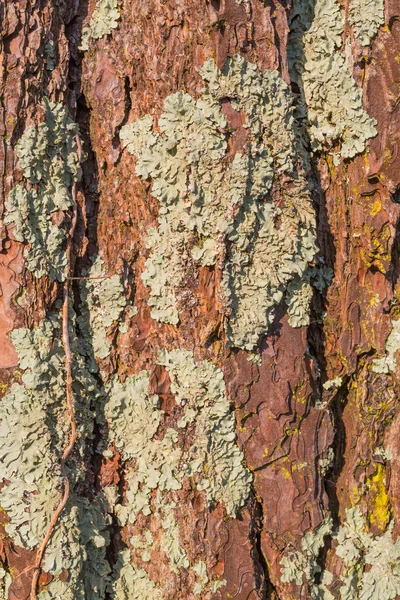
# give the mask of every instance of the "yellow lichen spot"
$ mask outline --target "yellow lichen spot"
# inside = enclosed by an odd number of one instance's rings
[[[285,479],[291,479],[291,474],[289,470],[284,467],[282,467],[281,470]]]
[[[370,212],[371,216],[374,216],[378,214],[382,209],[382,204],[379,198],[375,200],[372,206],[372,208]]]
[[[372,511],[369,515],[370,523],[376,525],[380,530],[385,531],[390,520],[390,514],[391,510],[389,498],[386,492],[385,479],[385,468],[383,464],[378,464],[375,473],[366,481],[369,486],[369,491],[373,496]]]
[[[265,448],[264,452],[264,456],[267,457],[268,457],[269,453],[269,452],[268,448]]]
[[[376,306],[380,304],[380,299],[378,294],[375,294],[375,295],[371,297],[369,302],[371,306]]]

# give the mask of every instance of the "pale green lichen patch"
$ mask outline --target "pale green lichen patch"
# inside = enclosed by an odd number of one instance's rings
[[[321,579],[321,568],[318,563],[318,559],[320,551],[324,544],[324,538],[332,533],[332,521],[329,516],[314,532],[308,532],[303,538],[301,544],[302,551],[289,552],[282,558],[281,563],[282,567],[281,576],[282,581],[286,583],[293,582],[300,586],[306,582],[309,588],[311,598],[325,600],[333,600],[333,596],[326,587],[331,581],[331,574],[325,573]]]
[[[7,515],[6,531],[17,545],[32,550],[42,542],[63,490],[63,478],[59,467],[61,455],[69,437],[69,423],[66,412],[65,400],[64,352],[60,338],[60,319],[53,317],[42,321],[35,330],[17,329],[10,334],[17,350],[23,372],[21,384],[14,384],[0,404],[0,478],[4,483],[0,493],[0,505]],[[106,527],[106,515],[99,504],[92,504],[75,494],[75,487],[82,485],[86,471],[84,463],[92,436],[94,416],[89,405],[99,397],[95,381],[87,370],[79,353],[72,327],[75,318],[71,314],[71,338],[74,357],[73,372],[73,392],[77,399],[76,414],[79,436],[72,461],[66,465],[71,486],[71,499],[59,520],[46,550],[42,566],[47,571],[56,576],[66,570],[69,578],[65,581],[55,580],[41,598],[46,599],[63,597],[75,599],[103,600],[109,566],[105,556],[105,547],[108,542]]]
[[[130,557],[130,553],[127,549],[120,552],[118,560],[113,569],[113,579],[109,587],[110,598],[113,600],[162,600],[162,593],[148,577],[145,569],[139,569],[135,566]]]
[[[210,171],[210,166],[223,158],[226,148],[225,136],[222,131],[226,124],[217,104],[203,100],[195,101],[187,94],[179,92],[165,99],[163,114],[159,121],[161,135],[154,133],[152,118],[148,115],[131,126],[127,125],[121,129],[121,138],[129,151],[138,156],[136,171],[139,176],[154,179],[153,194],[160,203],[159,227],[148,232],[147,246],[151,251],[143,276],[144,281],[151,289],[150,303],[153,318],[176,325],[179,320],[176,293],[185,280],[185,276],[196,260],[203,264],[214,264],[216,255],[214,235],[228,227],[225,212],[229,189],[227,189],[224,197],[218,198],[215,193],[219,188]],[[196,243],[196,237],[190,232],[196,230],[204,239],[201,244]],[[217,179],[222,180],[222,171]],[[188,171],[192,172],[188,180]],[[189,195],[190,203],[185,199]]]
[[[222,371],[206,360],[196,364],[192,352],[184,350],[163,350],[159,356],[158,363],[166,368],[171,380],[171,390],[178,406],[182,407],[182,416],[177,423],[177,428],[168,428],[162,436],[157,435],[164,419],[158,396],[149,394],[150,373],[144,370],[121,383],[116,376],[106,385],[107,399],[105,405],[105,415],[109,430],[109,440],[120,452],[123,461],[135,460],[135,465],[127,472],[126,481],[127,487],[124,502],[116,507],[115,512],[121,524],[135,523],[139,514],[153,515],[161,526],[160,548],[167,557],[171,571],[178,574],[182,569],[188,569],[190,565],[175,515],[178,506],[169,498],[169,492],[179,490],[190,477],[197,489],[205,491],[210,506],[220,503],[224,505],[229,516],[235,516],[244,505],[250,493],[252,476],[245,466],[243,454],[235,443],[235,419],[226,396]],[[144,551],[144,563],[150,560],[149,541],[146,537],[134,536],[131,541],[134,548]],[[192,431],[190,444],[186,449],[180,440],[180,433],[185,431],[189,426]],[[216,589],[226,583],[220,580],[207,579],[207,589]]]
[[[289,318],[289,324],[293,327],[301,327],[309,324],[309,308],[313,293],[313,289],[310,283],[305,279],[296,276],[288,285],[286,301]]]
[[[310,294],[306,270],[316,252],[315,237],[315,220],[305,172],[308,165],[306,151],[297,133],[293,113],[293,99],[290,91],[277,72],[262,72],[239,56],[229,59],[221,72],[211,59],[204,64],[201,74],[206,84],[202,97],[197,101],[181,91],[166,98],[163,112],[158,123],[160,134],[153,129],[153,119],[149,115],[121,129],[121,139],[129,152],[137,157],[136,171],[139,176],[153,181],[152,193],[160,204],[158,227],[150,231],[147,242],[150,253],[142,279],[150,288],[151,315],[158,320],[176,325],[180,317],[179,298],[188,277],[196,274],[200,265],[211,266],[215,264],[223,270],[222,290],[228,316],[228,336],[231,344],[251,350],[273,320],[275,306],[282,300],[291,282],[306,280],[289,306],[293,308],[291,321],[296,327],[307,323]],[[222,101],[228,98],[235,110],[245,112],[247,120],[248,140],[242,151],[229,160],[227,153],[228,124],[221,110]],[[279,209],[269,196],[274,177],[285,181],[285,201]]]
[[[227,584],[227,580],[217,579],[213,579],[211,582],[208,575],[206,562],[202,561],[198,561],[193,567],[193,571],[196,575],[196,581],[193,587],[193,592],[196,596],[202,593],[208,588],[213,594],[219,589]]]
[[[62,518],[61,525],[57,530],[52,544],[63,559],[62,569],[68,569],[68,579],[54,578],[48,587],[37,597],[41,600],[57,600],[61,598],[69,600],[104,600],[105,592],[111,569],[105,557],[106,546],[109,542],[109,535],[107,529],[108,523],[101,511],[99,505],[91,504],[84,498],[72,497],[71,502],[72,506],[69,512]],[[42,566],[56,576],[62,573],[51,568],[48,559],[47,564]],[[68,562],[67,556],[72,557]]]
[[[77,320],[82,336],[81,353],[85,354],[90,361],[89,365],[92,372],[97,371],[98,367],[95,358],[104,359],[110,354],[111,344],[107,336],[108,328],[119,320],[127,303],[119,274],[109,277],[106,276],[106,270],[103,265],[103,260],[99,257],[92,257],[92,265],[81,273],[84,279],[79,282],[80,292],[80,314]]]
[[[228,61],[221,72],[212,61],[207,61],[202,70],[202,75],[207,82],[209,94],[218,102],[228,97],[236,110],[245,112],[251,140],[248,157],[249,170],[246,183],[246,192],[228,232],[230,247],[229,257],[224,270],[223,287],[230,311],[228,331],[234,345],[251,350],[261,335],[265,334],[274,317],[274,309],[287,292],[291,325],[296,326],[308,325],[310,292],[307,269],[317,250],[315,242],[315,219],[305,172],[308,167],[308,159],[293,116],[293,98],[289,89],[276,71],[260,72],[256,67],[238,56]],[[265,196],[272,184],[273,176],[285,182],[285,201],[279,209],[271,199],[266,200]],[[299,281],[296,302],[291,302],[292,290]]]
[[[48,275],[50,279],[62,281],[65,277],[66,257],[62,248],[65,236],[65,231],[52,220],[55,212],[68,210],[73,204],[71,186],[81,178],[77,141],[78,126],[69,117],[66,109],[63,105],[52,102],[45,98],[43,104],[45,111],[45,121],[36,127],[32,126],[27,128],[15,148],[26,184],[15,186],[11,191],[6,203],[5,224],[15,225],[15,238],[21,242],[26,242],[30,245],[25,253],[26,267],[38,277]]]
[[[368,46],[373,38],[377,33],[380,26],[384,24],[384,0],[351,0],[349,12],[349,22],[353,27],[356,37],[359,38],[361,45]]]
[[[91,40],[96,40],[110,34],[113,29],[117,28],[120,15],[118,8],[118,0],[97,0],[95,9],[92,15],[89,25],[83,28],[80,49],[85,51],[89,49],[89,44]]]
[[[313,151],[330,148],[334,143],[340,144],[339,155],[344,158],[351,158],[365,149],[366,141],[376,135],[375,119],[370,118],[363,108],[361,89],[357,88],[346,62],[345,53],[341,51],[344,26],[344,12],[337,0],[295,0],[291,19],[288,54],[291,77],[298,85],[301,91],[303,106],[299,113],[306,125]],[[351,4],[360,6],[359,0],[353,0]],[[335,163],[339,157],[335,154]],[[367,13],[364,18],[369,18]]]
[[[174,573],[179,574],[180,570],[183,568],[187,569],[190,564],[186,551],[181,547],[179,537],[179,527],[174,517],[174,513],[173,511],[176,507],[176,503],[170,503],[162,505],[162,510],[164,517],[161,523],[163,530],[163,534],[161,540],[161,548],[169,558],[170,568]]]
[[[340,590],[343,600],[352,600],[355,596],[363,600],[392,600],[400,594],[400,539],[393,543],[392,533],[394,525],[393,521],[383,535],[374,537],[371,533],[367,532],[366,522],[359,508],[357,507],[346,511],[347,520],[339,529],[337,534],[338,546],[336,550],[337,555],[342,558],[346,568],[346,573],[341,577],[343,584]]]
[[[341,584],[340,591],[340,600],[394,600],[400,593],[400,538],[394,543],[392,535],[394,523],[392,522],[385,533],[380,536],[375,536],[367,530],[366,522],[359,507],[346,510],[346,520],[336,531],[332,531],[332,524],[329,518],[314,532],[308,532],[302,541],[302,551],[289,552],[281,559],[282,571],[282,581],[302,585],[305,577],[312,598],[329,600],[335,598],[326,586],[336,587]],[[324,539],[328,534],[337,542],[333,547],[336,556],[343,560],[344,568],[339,581],[335,581],[331,573],[327,571],[321,572],[321,568],[316,561]],[[321,579],[320,584],[316,582],[316,574]]]
[[[333,389],[337,389],[341,387],[343,383],[343,378],[339,376],[331,380],[326,381],[323,385],[322,387],[326,390],[328,391]]]
[[[141,559],[145,562],[149,562],[151,560],[151,556],[150,551],[154,544],[154,540],[151,531],[145,530],[143,536],[136,535],[131,537],[130,541],[133,547],[142,549],[143,551],[141,555]]]
[[[148,449],[159,426],[163,412],[159,408],[159,399],[157,395],[148,395],[147,391],[149,386],[149,374],[146,370],[127,378],[123,384],[115,377],[106,387],[108,395],[105,407],[105,419],[110,423],[112,440],[124,461],[140,458],[141,454]]]
[[[203,361],[197,367],[192,353],[184,350],[161,351],[158,363],[164,365],[171,379],[171,389],[178,403],[185,406],[183,416],[177,426],[184,429],[188,424],[195,423],[194,441],[185,458],[186,474],[192,476],[199,473],[197,485],[198,489],[205,490],[210,504],[222,503],[230,516],[235,516],[249,497],[252,475],[244,465],[244,455],[235,443],[235,417],[225,393],[225,387],[222,371],[208,361]]]
[[[0,567],[0,600],[8,600],[9,596],[8,591],[10,586],[12,582],[12,578],[10,574],[1,566]]]
[[[319,459],[318,464],[319,464],[319,468],[322,475],[325,475],[328,470],[332,467],[335,455],[332,447],[329,447],[328,452],[326,458]]]
[[[377,373],[387,374],[390,371],[395,372],[397,365],[397,354],[400,349],[400,319],[392,321],[392,329],[387,339],[385,349],[386,356],[374,360],[372,366],[372,370]]]

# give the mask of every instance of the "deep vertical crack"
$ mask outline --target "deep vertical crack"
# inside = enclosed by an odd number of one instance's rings
[[[255,498],[252,502],[250,507],[252,516],[252,528],[250,532],[250,539],[252,543],[252,555],[254,566],[257,588],[260,597],[264,600],[279,600],[279,598],[269,576],[269,568],[264,554],[262,548],[262,534],[264,526],[264,522],[263,505],[261,501]]]

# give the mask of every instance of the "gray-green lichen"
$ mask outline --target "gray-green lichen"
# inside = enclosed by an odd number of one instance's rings
[[[152,559],[149,550],[153,547],[154,541],[153,536],[150,530],[144,530],[143,536],[137,535],[131,537],[130,542],[134,548],[139,548],[143,550],[141,557],[144,562],[148,562]]]
[[[64,105],[52,102],[45,98],[42,103],[45,110],[45,121],[36,127],[30,126],[25,131],[15,148],[26,184],[16,186],[12,189],[6,202],[5,224],[16,226],[14,236],[18,241],[30,244],[25,253],[26,267],[38,277],[48,275],[50,279],[62,281],[65,277],[66,257],[63,247],[65,236],[64,230],[55,221],[56,212],[68,210],[73,204],[71,186],[81,178],[77,141],[78,127],[69,116]]]
[[[8,600],[9,596],[8,591],[12,580],[11,575],[0,565],[0,600]]]
[[[42,542],[63,490],[63,478],[59,467],[61,455],[69,437],[69,423],[65,403],[64,351],[60,339],[60,321],[58,316],[43,320],[35,330],[15,329],[11,335],[20,359],[20,367],[23,371],[22,382],[13,385],[0,404],[0,480],[5,482],[0,492],[0,505],[7,515],[6,531],[17,545],[32,550]],[[45,599],[60,598],[103,600],[107,574],[110,569],[105,557],[105,548],[108,541],[106,515],[100,503],[94,504],[76,494],[75,489],[83,484],[85,476],[85,460],[93,433],[94,416],[90,405],[99,398],[96,383],[85,366],[83,359],[79,354],[77,342],[72,329],[75,317],[71,314],[71,335],[74,355],[73,374],[74,397],[78,399],[76,410],[79,436],[72,461],[66,465],[71,486],[71,499],[59,520],[46,550],[42,566],[48,572],[56,576],[64,570],[68,571],[68,579],[62,582],[57,577],[41,598]]]
[[[322,475],[325,475],[328,470],[332,467],[335,455],[332,447],[329,447],[328,450],[326,458],[319,459],[318,464],[319,464],[319,468]]]
[[[282,568],[281,575],[282,581],[286,583],[294,582],[298,585],[302,585],[306,582],[309,588],[310,596],[313,600],[333,600],[333,596],[326,587],[330,583],[332,578],[331,574],[327,572],[321,577],[321,568],[318,562],[319,553],[324,544],[324,538],[332,533],[332,520],[329,516],[315,531],[306,533],[301,542],[301,551],[290,551],[285,554],[281,561]]]
[[[204,64],[201,74],[206,84],[202,97],[196,101],[186,93],[179,92],[166,98],[163,112],[158,122],[160,133],[154,131],[152,118],[148,115],[121,129],[121,138],[128,151],[137,157],[136,171],[139,176],[153,181],[152,193],[160,204],[158,227],[150,231],[147,242],[150,253],[143,276],[144,283],[149,286],[151,313],[155,319],[176,325],[179,321],[181,294],[188,278],[196,274],[201,265],[216,266],[223,269],[222,291],[228,317],[227,331],[231,344],[251,350],[273,320],[275,307],[283,298],[290,284],[296,288],[296,297],[288,301],[292,324],[299,326],[307,323],[310,293],[306,271],[316,252],[315,235],[315,219],[306,174],[308,159],[293,117],[293,99],[290,91],[277,72],[268,71],[262,74],[257,67],[238,56],[228,60],[222,72],[211,59]],[[247,144],[230,159],[227,155],[228,124],[221,110],[222,101],[228,97],[232,107],[246,114]],[[274,179],[284,182],[285,200],[279,209],[269,195]]]
[[[89,25],[83,28],[80,49],[85,51],[89,49],[89,44],[91,40],[96,40],[110,34],[113,29],[117,28],[120,15],[118,8],[118,0],[97,0],[95,9],[92,15]]]
[[[193,587],[193,592],[196,596],[200,594],[209,588],[211,593],[215,593],[219,589],[227,584],[227,580],[215,579],[210,581],[207,570],[207,564],[203,561],[198,561],[193,567],[193,571],[196,575],[196,582]]]
[[[289,37],[288,56],[291,78],[299,87],[301,93],[302,109],[298,112],[306,126],[313,151],[330,148],[335,143],[340,144],[340,150],[334,157],[336,164],[340,156],[344,158],[351,158],[364,151],[367,139],[376,136],[376,121],[368,116],[363,108],[362,99],[362,90],[356,86],[346,62],[345,52],[341,51],[344,26],[344,12],[337,0],[295,0],[290,25],[291,33]],[[359,0],[352,0],[352,5],[360,5]]]
[[[161,524],[163,531],[160,545],[162,549],[168,557],[171,570],[178,575],[182,568],[188,569],[190,563],[185,549],[180,546],[179,531],[179,527],[177,522],[174,517],[174,510],[176,507],[176,503],[169,503],[162,506],[163,519],[162,519]]]
[[[322,387],[326,390],[328,391],[332,389],[337,389],[341,387],[343,382],[343,378],[339,376],[331,380],[329,380],[324,383]]]
[[[384,24],[384,0],[351,0],[349,11],[349,22],[353,27],[356,37],[359,38],[361,45],[366,46],[370,44],[371,39],[375,36],[378,31],[380,26]]]
[[[198,489],[205,490],[210,504],[221,503],[226,507],[228,515],[234,516],[245,503],[249,495],[252,478],[251,474],[244,465],[244,455],[235,443],[235,417],[226,394],[222,371],[207,360],[196,366],[192,352],[182,350],[162,351],[159,356],[158,362],[166,368],[171,380],[171,390],[175,395],[176,402],[184,407],[183,415],[178,424],[179,429],[195,423],[194,441],[185,458],[186,475],[192,476],[199,473],[197,484]]]
[[[341,579],[343,584],[340,589],[343,600],[352,600],[355,596],[363,600],[394,600],[400,593],[400,539],[393,543],[392,534],[394,523],[390,524],[387,531],[383,535],[375,537],[367,531],[366,523],[360,509],[357,507],[346,511],[347,520],[339,529],[337,536],[338,546],[335,553],[343,559],[346,570]]]
[[[124,290],[119,275],[116,274],[110,277],[106,277],[106,270],[103,265],[103,260],[99,257],[92,257],[92,266],[82,272],[83,279],[79,282],[80,292],[80,314],[76,320],[81,330],[82,340],[81,352],[88,357],[90,370],[95,373],[98,369],[95,358],[104,359],[110,354],[111,344],[107,337],[107,330],[113,323],[119,320],[127,302],[123,294]]]
[[[288,285],[286,301],[289,320],[289,324],[293,327],[299,327],[309,325],[309,308],[313,293],[313,289],[310,283],[305,278],[295,277]]]
[[[386,341],[385,350],[386,355],[378,359],[374,359],[372,369],[374,372],[387,374],[389,371],[394,372],[397,365],[397,353],[400,349],[400,319],[392,321],[392,329]]]
[[[386,532],[380,536],[375,536],[368,531],[366,521],[359,507],[346,510],[346,520],[336,531],[332,531],[332,520],[328,519],[316,531],[307,533],[302,541],[302,551],[288,552],[281,561],[282,569],[282,581],[302,585],[306,579],[312,598],[330,600],[334,597],[326,586],[332,584],[335,588],[340,585],[340,600],[394,600],[400,593],[400,538],[394,543],[392,535],[394,523],[390,524]],[[324,542],[324,537],[330,535],[335,541],[334,552],[343,562],[344,568],[338,582],[334,580],[332,573],[325,571],[321,572],[321,568],[316,561]],[[316,579],[316,574],[320,580],[319,584]]]
[[[118,560],[113,570],[113,578],[109,587],[110,597],[114,600],[162,600],[162,593],[148,577],[145,569],[138,569],[134,564],[130,557],[130,553],[127,548],[119,553]]]
[[[245,502],[250,492],[251,475],[243,465],[243,455],[234,442],[235,436],[235,420],[226,396],[222,372],[207,361],[203,361],[200,367],[196,365],[190,352],[183,350],[175,350],[170,352],[165,351],[160,354],[159,363],[165,366],[172,380],[172,388],[177,404],[185,404],[183,416],[178,423],[179,430],[196,423],[193,445],[184,453],[178,443],[178,431],[172,428],[168,429],[163,439],[154,439],[163,414],[159,407],[159,398],[155,395],[148,395],[149,373],[144,371],[127,379],[123,385],[115,378],[108,387],[108,396],[105,408],[105,415],[110,427],[112,440],[124,460],[136,459],[136,469],[129,474],[129,487],[128,496],[132,494],[128,515],[121,506],[120,515],[133,521],[138,510],[150,515],[151,490],[156,489],[160,492],[182,488],[182,477],[198,474],[197,488],[206,491],[210,504],[221,502],[231,516],[235,515]]]
[[[148,392],[150,380],[150,372],[144,371],[127,378],[122,384],[116,376],[106,385],[107,397],[105,405],[105,417],[108,425],[110,441],[120,453],[123,461],[135,460],[135,466],[128,471],[126,478],[127,488],[124,502],[116,507],[116,514],[122,525],[135,522],[139,513],[156,516],[162,531],[160,547],[167,557],[171,571],[176,573],[189,568],[189,559],[180,539],[179,529],[175,514],[178,507],[169,497],[169,493],[181,489],[185,478],[191,478],[197,489],[204,490],[210,505],[223,504],[229,516],[235,516],[245,503],[250,493],[252,477],[244,465],[243,454],[235,443],[235,419],[226,396],[222,372],[209,361],[203,361],[196,365],[192,352],[181,350],[161,351],[157,364],[165,366],[171,380],[171,391],[174,395],[176,404],[183,408],[182,415],[175,428],[169,427],[162,436],[156,436],[163,421],[163,414],[158,396]],[[184,432],[188,426],[193,430],[191,444],[186,450],[180,440],[180,432]],[[146,550],[148,543],[134,535],[131,541],[135,548]],[[221,581],[208,578],[207,584],[210,589],[226,584]],[[145,563],[149,558],[149,554],[145,554]]]

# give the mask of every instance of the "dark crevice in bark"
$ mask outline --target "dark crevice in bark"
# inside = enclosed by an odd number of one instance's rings
[[[328,498],[328,506],[330,514],[333,520],[334,528],[340,525],[339,511],[340,507],[337,490],[337,484],[345,466],[345,460],[344,456],[346,445],[346,428],[343,419],[343,414],[348,401],[348,392],[349,382],[353,379],[357,380],[357,375],[362,369],[367,358],[374,356],[375,350],[369,350],[371,351],[360,354],[357,361],[357,365],[350,378],[349,376],[345,377],[342,384],[329,403],[330,412],[332,417],[334,428],[334,438],[331,446],[334,452],[334,456],[332,464],[323,478],[325,488]],[[332,541],[330,537],[325,540],[325,557],[327,550],[331,547]]]
[[[329,512],[332,517],[334,526],[339,525],[339,503],[337,495],[337,483],[345,464],[344,453],[346,445],[346,430],[342,415],[347,403],[347,386],[345,383],[336,394],[330,404],[330,408],[334,426],[334,437],[332,447],[334,454],[332,465],[327,471],[323,479],[324,484],[328,499]]]
[[[91,144],[90,125],[91,115],[81,83],[82,73],[82,54],[76,50],[81,37],[82,24],[88,10],[88,2],[84,2],[79,5],[79,13],[73,17],[66,27],[66,35],[70,42],[70,66],[68,76],[68,88],[70,92],[70,103],[76,109],[75,119],[78,124],[85,154],[85,160],[82,165],[82,180],[78,188],[83,196],[82,204],[77,205],[78,217],[77,228],[75,238],[75,245],[77,252],[86,243],[84,254],[78,257],[74,265],[73,276],[80,277],[84,268],[88,268],[91,264],[91,257],[98,255],[98,214],[99,210],[98,169],[96,156]],[[99,407],[91,405],[95,421],[94,422],[93,436],[90,452],[87,457],[87,476],[80,493],[91,501],[96,501],[96,496],[102,491],[101,472],[104,461],[103,457],[97,450],[102,440],[107,439],[107,431],[104,415],[99,414]],[[115,565],[121,546],[120,526],[115,516],[112,516],[108,531],[111,540],[106,550],[106,557],[111,567]],[[82,300],[80,292],[80,281],[74,281],[71,287],[74,298],[74,310],[77,316],[82,316]],[[99,373],[92,373],[100,391],[103,387],[103,379]],[[79,340],[83,333],[77,324],[77,335]],[[123,480],[121,476],[120,481],[120,492],[122,495]],[[104,600],[110,599],[110,594],[106,590]],[[95,359],[93,347],[89,359]]]
[[[127,124],[132,106],[132,100],[131,96],[133,87],[132,89],[131,81],[129,76],[125,76],[124,81],[124,91],[125,95],[124,110],[124,116],[120,124],[116,128],[112,143],[113,148],[117,148],[121,146],[120,136],[120,132],[122,127]],[[114,169],[118,166],[121,160],[122,156],[122,149],[114,164]]]
[[[81,136],[85,144],[87,158],[83,166],[83,173],[82,190],[85,196],[86,228],[84,224],[83,215],[81,211],[81,224],[82,228],[79,242],[86,237],[88,241],[85,253],[79,260],[75,275],[80,276],[83,268],[90,266],[91,262],[90,257],[98,254],[97,224],[98,220],[99,194],[97,186],[98,178],[98,171],[96,157],[91,146],[90,133],[90,112],[84,95],[82,91],[78,101],[76,119],[80,126]],[[94,423],[92,450],[87,464],[88,474],[86,481],[86,493],[88,498],[95,500],[102,489],[101,472],[104,462],[103,456],[97,450],[102,441],[107,438],[107,428],[103,414],[99,414],[99,406],[92,406],[93,413],[97,416]],[[115,516],[112,516],[108,530],[110,537],[110,542],[106,550],[106,557],[112,568],[116,562],[118,553],[121,549],[120,536],[121,528]],[[74,281],[75,311],[78,316],[82,315],[81,298],[79,291],[79,281]],[[99,389],[103,389],[103,380],[99,373],[92,373]],[[120,472],[120,493],[122,497],[123,479]],[[91,358],[95,360],[93,347],[91,349]],[[106,592],[104,600],[108,600],[110,594]],[[78,329],[78,336],[83,334]]]
[[[77,204],[77,223],[74,244],[76,248],[74,252],[75,259],[71,276],[78,277],[82,274],[82,268],[90,265],[90,256],[97,253],[97,205],[98,201],[97,180],[97,169],[95,157],[90,144],[90,112],[87,106],[85,97],[81,90],[82,64],[82,57],[74,50],[76,46],[76,40],[80,38],[83,14],[74,16],[66,27],[66,35],[70,45],[70,59],[67,80],[71,96],[70,100],[75,109],[75,120],[79,126],[80,139],[86,155],[82,167],[82,179],[77,190],[84,195],[84,205]],[[94,472],[93,457],[100,435],[95,426],[93,445],[91,455],[88,459],[87,493],[89,497],[93,495],[96,486],[93,485],[96,479]],[[76,315],[81,316],[81,304],[79,282],[73,280],[71,288],[74,300],[73,305]],[[84,257],[78,257],[79,249],[86,237],[88,241]],[[99,386],[103,386],[99,376],[93,374]],[[79,326],[77,326],[77,335],[79,340],[80,335]]]
[[[264,525],[264,521],[263,506],[261,501],[255,499],[252,509],[252,530],[250,534],[253,547],[253,555],[254,567],[257,589],[259,596],[263,600],[279,600],[274,587],[270,580],[268,565],[262,550],[262,543],[261,538]]]
[[[392,287],[393,292],[398,281],[400,274],[400,218],[396,224],[396,230],[391,251],[391,272],[390,272]],[[393,195],[392,197],[394,202],[400,202],[400,189],[397,194],[398,198],[397,201]],[[394,295],[392,302],[397,300]]]

